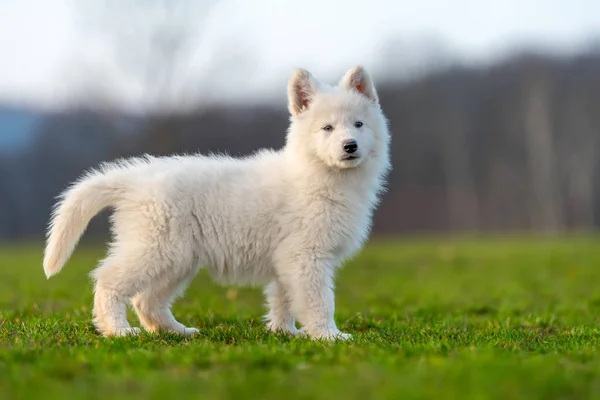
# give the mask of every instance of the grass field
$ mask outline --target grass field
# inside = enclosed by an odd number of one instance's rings
[[[196,278],[185,298],[176,303],[174,313],[183,323],[201,328],[201,336],[193,338],[144,335],[133,338],[105,339],[97,335],[90,323],[92,292],[86,275],[103,253],[102,248],[80,247],[63,272],[47,282],[41,268],[41,246],[0,246],[0,399],[161,398],[358,399],[421,398],[450,399],[567,399],[600,398],[600,239],[586,238],[535,239],[502,238],[373,242],[341,271],[338,281],[336,318],[341,329],[355,335],[353,342],[329,344],[269,334],[261,325],[262,299],[259,289],[230,290],[211,284],[203,272]]]

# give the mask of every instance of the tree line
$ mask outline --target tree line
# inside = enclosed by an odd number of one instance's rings
[[[556,232],[594,229],[600,225],[600,164],[597,160],[600,140],[600,51],[591,51],[571,56],[557,56],[523,53],[487,67],[453,67],[407,82],[393,81],[377,82],[382,106],[389,119],[393,137],[391,146],[393,170],[389,178],[388,190],[376,215],[374,234],[399,234],[433,232],[458,232],[519,231]],[[177,112],[131,115],[116,110],[81,107],[46,115],[38,126],[35,143],[23,152],[3,155],[0,161],[0,239],[34,238],[42,237],[55,196],[84,170],[102,161],[146,153],[159,155],[200,152],[222,152],[237,156],[251,153],[261,147],[282,147],[289,118],[284,104],[264,104],[243,106],[222,104]],[[98,218],[89,229],[96,234],[106,233],[106,218]]]

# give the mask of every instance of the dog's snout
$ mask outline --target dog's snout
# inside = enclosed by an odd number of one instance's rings
[[[356,141],[354,140],[349,140],[345,142],[344,143],[343,148],[346,153],[351,154],[357,151],[358,145]]]

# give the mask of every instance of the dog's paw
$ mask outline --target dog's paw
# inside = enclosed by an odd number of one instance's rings
[[[312,339],[331,341],[344,341],[353,339],[351,334],[344,333],[336,329],[337,330],[327,330],[313,333],[309,333]]]
[[[139,335],[141,331],[140,328],[134,327],[128,327],[126,328],[118,328],[110,331],[104,332],[104,336],[107,337],[118,337],[131,336],[135,336]]]
[[[282,333],[290,335],[295,336],[305,335],[305,331],[298,329],[294,326],[283,326],[275,324],[271,322],[266,324],[266,328],[270,331],[276,333]]]
[[[196,335],[200,332],[197,328],[181,326],[176,328],[168,329],[167,332],[178,334],[184,336],[191,336]]]
[[[306,332],[304,330],[298,329],[295,327],[287,332],[295,336],[302,336],[306,335]]]
[[[196,335],[200,332],[199,331],[197,328],[189,327],[185,327],[183,331],[179,333],[185,336],[191,336]]]

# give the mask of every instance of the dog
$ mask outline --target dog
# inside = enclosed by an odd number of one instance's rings
[[[185,326],[175,319],[170,309],[173,301],[183,293],[200,268],[207,268],[212,278],[222,284],[263,285],[268,310],[265,320],[268,330],[294,335],[305,334],[313,339],[348,340],[352,335],[340,332],[334,320],[334,277],[336,269],[361,249],[370,234],[373,213],[385,189],[386,177],[391,167],[389,156],[390,135],[387,118],[383,114],[373,81],[361,65],[348,71],[335,86],[317,81],[306,69],[296,69],[288,83],[288,106],[291,116],[284,146],[280,150],[263,149],[242,158],[199,154],[163,157],[144,156],[105,163],[89,171],[67,188],[57,199],[49,223],[43,265],[47,279],[58,273],[70,257],[91,219],[104,208],[111,208],[110,222],[112,237],[106,257],[90,275],[94,285],[93,322],[99,333],[107,337],[139,334],[140,329],[131,327],[126,316],[127,305],[132,305],[143,328],[150,332],[175,332],[185,335],[196,334],[199,330]]]

